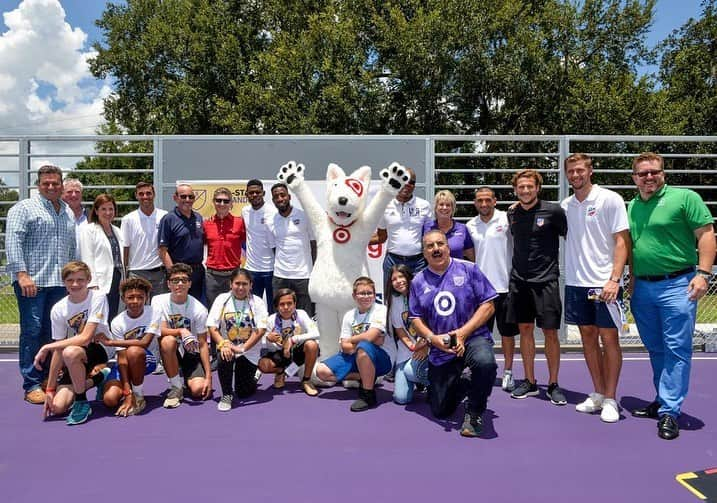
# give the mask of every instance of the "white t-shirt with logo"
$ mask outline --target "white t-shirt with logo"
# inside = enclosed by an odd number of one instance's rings
[[[274,254],[272,250],[274,246],[273,236],[268,226],[268,222],[276,213],[276,209],[265,204],[260,208],[255,211],[251,205],[247,205],[242,208],[241,214],[244,221],[246,232],[246,259],[245,268],[250,271],[261,272],[271,272],[274,268]]]
[[[53,340],[62,340],[76,336],[83,331],[87,323],[97,323],[96,334],[104,333],[109,336],[110,332],[107,319],[109,310],[106,296],[96,290],[88,290],[88,294],[84,301],[77,303],[70,302],[69,295],[60,300],[51,308],[51,328]],[[114,355],[114,348],[104,347],[109,359]]]
[[[507,293],[508,289],[513,247],[513,242],[506,211],[495,209],[492,218],[486,223],[478,215],[469,220],[466,225],[474,244],[475,256],[475,263],[492,284],[497,293]]]
[[[411,256],[420,254],[422,250],[422,237],[424,224],[433,220],[433,212],[431,206],[426,200],[414,196],[404,204],[394,198],[387,206],[383,216],[377,227],[387,231],[386,252],[406,256]]]
[[[212,306],[206,323],[208,327],[217,328],[223,337],[229,340],[234,344],[240,345],[247,341],[253,331],[267,328],[267,322],[268,314],[266,305],[260,297],[253,295],[241,300],[235,298],[230,291],[217,296]],[[258,363],[263,345],[260,339],[256,344],[243,354],[253,365]]]
[[[408,322],[409,314],[409,310],[407,298],[401,295],[393,297],[389,313],[391,326],[395,329],[402,329],[406,331],[412,343],[415,345],[417,341],[415,332]],[[402,363],[412,358],[412,353],[397,335],[395,341],[397,347],[396,362]]]
[[[193,335],[198,336],[207,332],[207,310],[200,302],[190,295],[188,295],[186,303],[180,304],[171,301],[171,293],[167,293],[158,295],[152,298],[151,305],[157,312],[161,323],[163,321],[167,323],[168,328],[175,329],[184,328],[190,331]]]
[[[270,219],[268,219],[270,231],[273,237],[275,248],[274,276],[289,279],[306,279],[310,277],[313,266],[310,243],[315,239],[311,226],[303,210],[293,207],[291,213],[286,217],[281,216],[278,212]]]
[[[621,196],[613,191],[594,185],[584,202],[579,202],[574,195],[563,200],[561,204],[566,213],[568,228],[565,246],[565,285],[583,287],[602,287],[611,278],[615,243],[614,234],[629,229],[626,207]]]
[[[285,319],[280,319],[280,324],[279,333],[283,340],[291,336],[293,344],[298,344],[310,340],[318,340],[320,336],[316,323],[303,309],[297,309],[295,313],[295,318]],[[274,313],[269,316],[267,323],[267,334],[276,330],[278,313]],[[265,336],[264,341],[265,346],[270,352],[281,350],[283,346],[275,343],[269,342]]]
[[[115,340],[140,340],[144,338],[145,334],[152,334],[152,339],[148,348],[158,359],[160,357],[158,343],[158,337],[161,333],[161,314],[154,307],[146,305],[143,309],[143,313],[137,318],[131,318],[126,310],[116,316],[111,323],[111,338]],[[116,347],[117,351],[127,350],[127,347]]]
[[[351,337],[365,332],[372,328],[376,328],[385,335],[387,331],[386,323],[387,319],[387,310],[385,305],[374,303],[372,307],[365,313],[360,313],[357,308],[351,309],[344,315],[341,328],[340,339],[347,339]],[[392,366],[396,359],[396,347],[390,336],[386,336],[382,342],[373,342],[379,346],[390,356]]]

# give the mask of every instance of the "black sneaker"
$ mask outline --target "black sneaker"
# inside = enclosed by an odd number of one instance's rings
[[[482,434],[483,424],[481,416],[474,416],[466,412],[465,414],[463,423],[460,431],[460,435],[464,437],[477,437]]]
[[[351,404],[350,409],[353,412],[359,412],[367,410],[376,406],[377,402],[375,390],[366,390],[362,388],[359,388],[359,395],[357,399]]]
[[[537,382],[532,383],[526,379],[511,392],[511,397],[517,399],[522,399],[526,398],[530,396],[535,396],[539,394],[539,391],[537,386]]]
[[[563,406],[567,404],[567,400],[565,395],[557,383],[553,383],[548,386],[547,394],[552,404],[560,406]]]

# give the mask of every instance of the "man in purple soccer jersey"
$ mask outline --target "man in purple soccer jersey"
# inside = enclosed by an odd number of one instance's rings
[[[492,285],[474,263],[451,258],[445,234],[438,230],[431,230],[423,236],[423,253],[429,267],[417,274],[411,284],[409,308],[413,326],[418,335],[426,339],[431,347],[429,355],[429,403],[434,416],[441,418],[450,416],[466,394],[468,399],[460,435],[468,437],[478,437],[482,432],[482,415],[485,410],[496,376],[497,367],[494,354],[491,334],[486,325],[494,312],[493,300],[498,296]],[[471,368],[471,376],[468,381],[460,376],[465,367]]]

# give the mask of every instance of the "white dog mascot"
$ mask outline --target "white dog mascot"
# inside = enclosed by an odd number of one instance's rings
[[[409,174],[403,166],[395,162],[380,172],[382,183],[378,192],[367,205],[367,198],[371,176],[371,167],[363,166],[347,177],[342,169],[336,164],[329,164],[327,172],[327,210],[323,209],[304,180],[304,166],[292,160],[281,167],[277,177],[280,182],[286,183],[299,200],[313,228],[317,243],[317,258],[310,277],[309,294],[316,307],[317,321],[320,334],[321,355],[325,358],[339,352],[339,337],[341,324],[344,314],[356,305],[352,297],[352,284],[357,277],[368,276],[367,246],[389,202],[409,180]]]

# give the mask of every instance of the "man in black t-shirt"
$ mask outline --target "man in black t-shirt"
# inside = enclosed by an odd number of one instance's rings
[[[520,333],[520,347],[526,379],[511,393],[512,398],[520,399],[539,394],[534,371],[535,343],[533,330],[536,323],[542,329],[545,337],[545,351],[549,373],[548,397],[554,405],[565,405],[567,401],[557,382],[559,369],[560,349],[558,334],[562,313],[562,307],[559,290],[559,237],[567,234],[567,217],[560,205],[540,200],[538,195],[542,186],[542,176],[535,170],[525,169],[513,176],[512,183],[519,203],[509,210],[508,218],[514,241],[514,246],[507,304],[507,319],[518,324]]]

